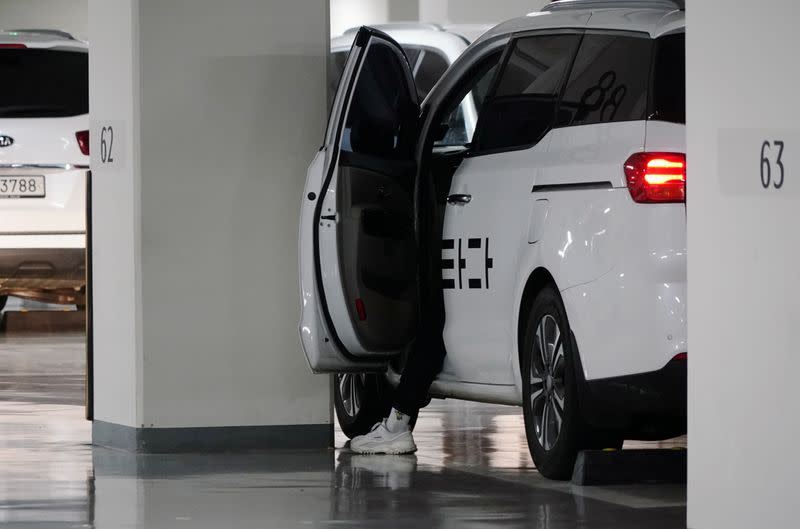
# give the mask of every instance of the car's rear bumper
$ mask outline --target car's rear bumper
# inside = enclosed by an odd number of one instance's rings
[[[582,413],[586,421],[597,428],[624,432],[625,438],[652,440],[667,439],[685,434],[687,426],[687,359],[681,355],[672,360],[659,370],[650,372],[588,381],[581,379],[580,400]]]
[[[84,245],[77,246],[74,236],[60,238],[46,235],[38,237],[40,242],[62,243],[44,247],[29,247],[25,246],[14,248],[0,246],[0,295],[12,294],[22,291],[62,290],[67,289],[75,290],[84,288],[86,284],[86,254]],[[30,242],[31,237],[19,237],[19,243],[25,239]],[[80,235],[81,240],[86,239]]]

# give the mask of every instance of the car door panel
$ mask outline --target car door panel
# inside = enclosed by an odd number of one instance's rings
[[[414,259],[413,184],[416,168],[414,156],[419,105],[410,67],[400,46],[384,33],[363,27],[356,38],[335,97],[324,145],[309,167],[301,216],[300,251],[301,289],[303,300],[300,328],[302,344],[312,370],[319,372],[362,371],[380,369],[412,339],[416,321],[416,290]]]
[[[446,209],[442,256],[443,265],[453,263],[453,268],[443,270],[446,319],[444,337],[448,353],[446,370],[461,381],[486,384],[514,384],[508,351],[513,351],[517,320],[513,308],[521,251],[527,244],[531,211],[535,201],[530,191],[537,174],[537,167],[546,157],[548,137],[529,150],[467,158],[454,176],[450,194],[467,194],[473,198],[467,205],[448,204]]]

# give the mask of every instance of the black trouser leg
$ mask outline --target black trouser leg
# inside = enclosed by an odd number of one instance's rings
[[[409,357],[402,374],[400,383],[396,389],[394,404],[394,408],[405,414],[413,416],[425,405],[428,399],[430,386],[442,368],[445,355],[445,350],[440,329],[438,335],[434,332],[432,336],[428,333],[417,337],[412,345]]]
[[[394,408],[405,414],[413,416],[428,402],[430,386],[441,370],[446,353],[443,338],[445,317],[441,270],[443,215],[437,215],[445,206],[436,202],[436,189],[433,177],[426,177],[419,187],[419,207],[418,211],[420,225],[418,254],[419,292],[419,311],[416,338],[412,344],[401,376],[401,380],[395,392]]]

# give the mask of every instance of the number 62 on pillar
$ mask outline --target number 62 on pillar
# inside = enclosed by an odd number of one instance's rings
[[[93,171],[114,170],[119,170],[127,166],[126,146],[127,126],[124,121],[115,120],[111,121],[92,121],[90,142],[91,146],[90,152]]]

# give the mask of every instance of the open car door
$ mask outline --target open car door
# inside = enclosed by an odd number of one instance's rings
[[[384,369],[390,359],[402,351],[414,337],[417,319],[417,278],[414,207],[415,152],[418,134],[419,103],[411,69],[402,48],[386,34],[364,26],[359,31],[347,60],[333,105],[324,144],[313,160],[308,170],[301,215],[300,242],[300,274],[302,302],[300,329],[301,341],[311,369],[316,372],[374,371]]]

